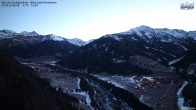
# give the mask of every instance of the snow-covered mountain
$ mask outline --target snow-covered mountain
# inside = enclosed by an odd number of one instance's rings
[[[150,27],[142,25],[144,26],[137,27],[125,32],[117,33],[113,34],[109,34],[97,39],[74,52],[67,57],[63,61],[59,62],[64,66],[75,69],[87,69],[87,71],[96,72],[101,72],[103,71],[111,73],[120,73],[118,72],[125,73],[149,73],[145,70],[142,72],[136,70],[143,70],[141,69],[132,69],[138,67],[133,67],[132,61],[135,61],[134,56],[142,56],[147,59],[151,59],[157,63],[167,66],[169,62],[173,61],[175,59],[182,57],[187,51],[196,46],[196,39],[195,41],[196,36],[195,31],[187,32],[182,30],[174,29],[166,29],[168,28],[160,29],[154,29]]]
[[[67,41],[75,45],[82,46],[86,45],[88,43],[82,40],[77,38],[72,38],[74,39],[67,39]]]
[[[18,33],[8,30],[4,30],[0,31],[0,49],[3,50],[9,54],[13,56],[21,57],[25,58],[40,57],[47,57],[49,56],[53,58],[59,58],[64,57],[64,56],[69,54],[79,47],[78,45],[71,43],[68,42],[67,39],[62,37],[51,34],[45,35],[41,35],[34,31],[32,32],[28,32],[24,31],[20,33]]]
[[[9,30],[0,30],[0,39],[7,38],[13,37],[11,36],[14,34],[16,34],[16,32]]]
[[[182,30],[176,29],[160,28],[156,28],[154,29],[150,27],[143,25],[132,29],[125,32],[118,33],[120,34],[131,35],[135,34],[139,36],[144,39],[149,40],[155,38],[159,38],[162,40],[160,41],[166,42],[170,42],[175,41],[176,38],[184,38],[188,37],[192,38],[196,40],[196,31],[189,31],[189,32]]]
[[[40,35],[36,32],[34,31],[30,32],[24,31],[20,33],[18,33],[24,36],[38,36]]]
[[[0,30],[0,39],[13,38],[20,37],[24,37],[25,40],[43,41],[47,40],[62,41],[68,41],[68,42],[78,46],[83,46],[94,40],[91,40],[86,42],[82,40],[77,38],[69,39],[64,38],[60,36],[57,36],[52,34],[44,35],[38,34],[38,33],[34,31],[30,32],[24,31],[20,33],[17,33],[13,31],[9,30]]]
[[[48,40],[61,41],[65,41],[66,39],[62,37],[51,34],[47,35],[46,34],[43,38],[43,42],[44,40]]]
[[[36,36],[41,36],[39,34],[34,31],[30,32],[24,31],[20,33],[17,33],[13,31],[9,30],[0,30],[0,39],[11,38],[21,36],[29,37]]]
[[[38,36],[41,38],[38,38],[44,40],[42,41],[47,40],[62,41],[67,40],[65,38],[51,34],[45,35],[41,35],[34,31],[30,32],[24,31],[20,33],[17,33],[13,31],[9,30],[0,30],[0,38],[2,39],[9,38],[20,37],[18,36],[23,37],[30,37],[28,38],[32,37],[36,38]]]
[[[86,45],[94,41],[96,39],[91,39],[88,41],[83,41],[83,40],[76,38],[72,38],[74,39],[67,39],[67,41],[75,45],[82,46]]]

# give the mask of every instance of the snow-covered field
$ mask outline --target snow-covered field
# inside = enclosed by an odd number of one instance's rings
[[[182,85],[180,89],[179,87],[179,90],[177,92],[178,99],[177,104],[180,110],[181,109],[183,108],[183,110],[190,110],[188,108],[184,106],[184,99],[182,95],[182,92],[184,88],[188,83],[186,80]]]
[[[181,79],[179,76],[172,74],[165,75],[161,76],[157,76],[153,75],[153,77],[151,76],[136,76],[138,75],[130,76],[118,76],[116,75],[114,76],[106,74],[102,74],[104,75],[99,75],[98,78],[114,85],[117,87],[124,89],[135,95],[141,102],[154,108],[155,109],[162,110],[166,110],[164,109],[170,110],[177,109],[175,105],[176,103],[177,98],[176,95],[176,90],[179,83],[181,83]],[[175,81],[179,81],[174,84]]]
[[[125,89],[125,86],[113,80],[108,79],[110,78],[103,77],[99,77],[99,79],[106,81],[109,83],[110,83],[116,86],[117,87]]]

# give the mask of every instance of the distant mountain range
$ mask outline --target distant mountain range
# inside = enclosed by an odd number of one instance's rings
[[[19,37],[19,36],[22,37],[27,37],[29,38],[30,36],[30,40],[32,37],[35,41],[35,39],[42,41],[47,40],[62,41],[67,41],[73,44],[78,46],[82,46],[87,44],[92,41],[94,40],[90,40],[86,42],[80,39],[76,38],[71,39],[67,39],[62,37],[51,34],[45,35],[41,35],[34,31],[30,32],[24,31],[20,33],[17,33],[13,31],[9,30],[0,30],[0,39],[12,38]]]
[[[186,52],[186,51],[196,47],[196,31],[192,31],[188,32],[181,30],[173,29],[173,30],[165,28],[163,29],[154,29],[147,26],[142,26],[134,28],[128,31],[119,33],[111,34],[106,35],[78,49],[72,53],[59,63],[64,66],[75,69],[81,69],[92,72],[98,72],[121,73],[131,73],[129,74],[138,73],[149,73],[146,70],[142,71],[136,71],[141,70],[146,69],[138,65],[132,64],[133,56],[137,55],[138,56],[142,56],[151,59],[157,63],[167,66],[169,66],[168,63],[173,60],[183,56]]]
[[[119,33],[120,34],[130,35],[135,34],[141,37],[142,38],[147,40],[148,39],[156,38],[160,38],[161,41],[166,42],[171,42],[178,38],[194,38],[192,39],[196,40],[196,31],[189,31],[189,32],[182,30],[176,29],[160,28],[156,28],[154,29],[150,27],[143,25],[132,29],[128,31]]]
[[[150,73],[149,68],[143,67],[140,61],[135,64],[132,63],[136,56],[143,57],[146,59],[150,59],[154,61],[154,63],[160,64],[168,67],[170,62],[181,57],[186,54],[187,51],[196,47],[196,31],[190,31],[188,32],[183,30],[162,28],[164,29],[156,28],[154,29],[150,27],[142,25],[138,27],[131,29],[127,31],[118,33],[105,35],[98,39],[92,40],[88,42],[85,42],[77,38],[72,39],[68,39],[58,36],[52,34],[46,35],[41,35],[34,32],[25,32],[18,33],[8,30],[0,30],[0,49],[1,49],[14,56],[26,58],[39,57],[47,56],[48,58],[52,56],[53,57],[63,59],[60,63],[63,66],[74,69],[80,69],[91,72],[98,72],[121,73],[131,73],[129,74],[138,73]]]
[[[1,49],[7,52],[11,55],[19,57],[28,58],[45,56],[50,57],[48,56],[57,57],[63,57],[74,51],[76,49],[87,44],[92,41],[93,40],[91,40],[87,42],[83,41],[80,39],[76,38],[72,39],[68,39],[58,36],[52,34],[46,35],[41,35],[35,32],[36,31],[30,32],[28,32],[24,31],[20,33],[17,33],[13,31],[7,30],[0,30],[0,49]]]

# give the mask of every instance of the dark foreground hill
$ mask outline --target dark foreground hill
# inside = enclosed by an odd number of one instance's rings
[[[55,91],[54,89],[50,87],[49,83],[40,79],[33,75],[33,72],[29,69],[13,59],[9,57],[0,51],[0,103],[0,110],[70,110],[74,109],[73,107],[73,103],[78,101],[78,100],[74,98],[60,92]]]

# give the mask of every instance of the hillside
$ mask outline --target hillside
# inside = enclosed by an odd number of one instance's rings
[[[182,30],[158,29],[154,29],[147,26],[140,26],[125,32],[110,34],[104,36],[80,48],[76,51],[65,57],[60,63],[62,66],[67,67],[73,69],[80,69],[90,72],[100,73],[101,72],[106,72],[112,74],[125,74],[123,73],[130,74],[150,74],[151,72],[148,68],[144,68],[143,64],[138,62],[134,62],[138,65],[132,64],[135,60],[134,56],[140,56],[146,59],[150,59],[154,61],[154,64],[150,64],[153,62],[149,62],[148,66],[158,64],[168,67],[168,62],[183,56],[186,52],[188,50],[194,47],[196,43],[194,35],[189,34],[193,32],[186,32]]]
[[[0,94],[0,109],[3,110],[13,110],[11,109],[23,110],[70,110],[75,108],[71,105],[75,102],[77,104],[78,100],[74,98],[62,93],[61,91],[57,92],[52,88],[50,87],[49,83],[40,79],[33,75],[33,71],[22,65],[16,61],[12,58],[8,57],[5,53],[0,52]]]

